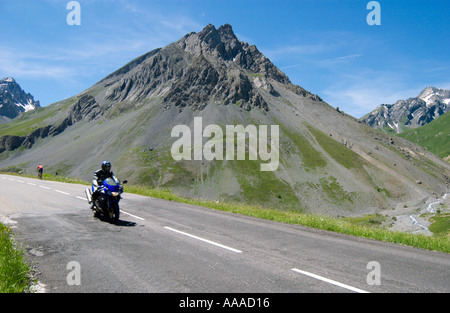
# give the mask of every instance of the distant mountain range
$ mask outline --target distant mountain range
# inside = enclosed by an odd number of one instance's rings
[[[239,40],[229,24],[218,28],[209,24],[199,33],[190,33],[173,43],[138,57],[79,94],[41,109],[24,113],[9,123],[0,125],[0,170],[33,172],[39,162],[44,164],[47,172],[90,180],[103,160],[112,161],[114,173],[134,184],[170,189],[178,195],[221,201],[229,201],[261,205],[288,211],[292,210],[335,215],[356,215],[387,211],[392,212],[392,208],[419,205],[429,197],[449,191],[446,184],[450,183],[450,165],[428,151],[404,139],[377,132],[360,121],[337,110],[326,103],[318,96],[295,84],[254,46]],[[177,138],[172,137],[174,126],[183,125],[195,132],[195,119],[202,117],[203,128],[214,124],[224,130],[228,126],[279,126],[279,167],[274,171],[260,171],[262,159],[250,160],[249,149],[244,160],[175,160],[170,151]],[[213,134],[192,140],[194,144],[208,144]],[[264,148],[276,149],[269,139]],[[224,145],[223,138],[213,138]]]
[[[427,87],[417,97],[413,97],[406,100],[399,100],[393,104],[383,104],[379,106],[372,112],[361,118],[363,122],[374,128],[379,128],[389,132],[400,133],[407,129],[420,127],[429,123],[450,110],[450,90],[435,88],[437,87]]]
[[[20,114],[34,109],[41,106],[40,105],[39,101],[35,101],[33,96],[30,93],[26,93],[15,80],[14,78],[8,77],[0,80],[0,117],[11,119],[15,118]],[[1,118],[0,121],[1,124]]]

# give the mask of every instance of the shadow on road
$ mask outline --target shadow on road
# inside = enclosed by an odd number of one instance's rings
[[[133,227],[137,225],[137,223],[123,220],[118,219],[120,220],[115,224],[114,224],[115,226],[124,227]],[[100,216],[96,218],[100,220],[100,221],[108,223],[110,222],[109,218],[102,216]]]
[[[137,225],[137,223],[128,221],[120,220],[114,225],[118,226],[127,227],[133,227]]]

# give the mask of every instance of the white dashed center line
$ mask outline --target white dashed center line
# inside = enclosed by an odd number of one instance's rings
[[[229,247],[225,245],[220,244],[216,242],[193,235],[168,227],[164,227],[164,228],[192,238],[195,239],[220,247],[224,249],[226,249],[232,251],[236,253],[242,253],[242,251]]]
[[[61,191],[54,189],[54,191],[62,194],[69,195],[71,195],[69,193]]]
[[[359,293],[369,293],[369,292],[364,290],[341,283],[324,277],[308,272],[293,268],[292,270],[298,273],[317,279],[346,289]]]

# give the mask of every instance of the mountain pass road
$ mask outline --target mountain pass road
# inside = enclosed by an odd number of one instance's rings
[[[217,211],[206,208],[125,193],[122,200],[120,221],[116,226],[94,217],[85,198],[84,190],[87,186],[5,175],[0,175],[0,221],[13,228],[16,240],[22,244],[31,265],[36,269],[37,277],[44,292],[56,292],[87,293],[92,292],[207,293],[295,293],[374,292],[378,293],[421,292],[450,292],[450,255],[446,254],[339,234]]]

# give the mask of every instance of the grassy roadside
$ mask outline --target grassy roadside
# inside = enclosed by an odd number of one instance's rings
[[[433,237],[422,235],[399,232],[376,226],[371,226],[366,223],[359,223],[353,219],[349,218],[338,218],[329,216],[313,214],[308,214],[291,211],[284,211],[237,203],[210,201],[191,199],[178,196],[169,190],[157,189],[152,189],[142,186],[135,186],[130,185],[126,186],[126,192],[167,200],[201,206],[221,211],[223,211],[285,223],[292,224],[296,224],[339,233],[405,245],[419,248],[450,253],[450,238],[447,236],[441,236]]]
[[[209,201],[197,199],[193,199],[177,196],[172,191],[164,189],[154,189],[144,186],[130,185],[126,185],[125,192],[188,204],[201,206],[217,210],[291,224],[296,224],[323,230],[349,235],[394,243],[425,249],[450,253],[450,237],[445,234],[437,236],[429,236],[393,231],[380,226],[376,223],[361,222],[353,218],[340,218],[322,215],[301,213],[294,211],[265,208],[260,206],[250,205],[239,203]],[[49,175],[45,175],[43,179],[53,180],[70,183],[76,183],[89,185],[88,182],[70,178],[56,177]]]
[[[24,255],[21,249],[17,248],[13,238],[12,232],[10,228],[0,223],[0,293],[21,293],[29,291],[30,285],[31,284],[30,277],[31,270],[25,259]]]

